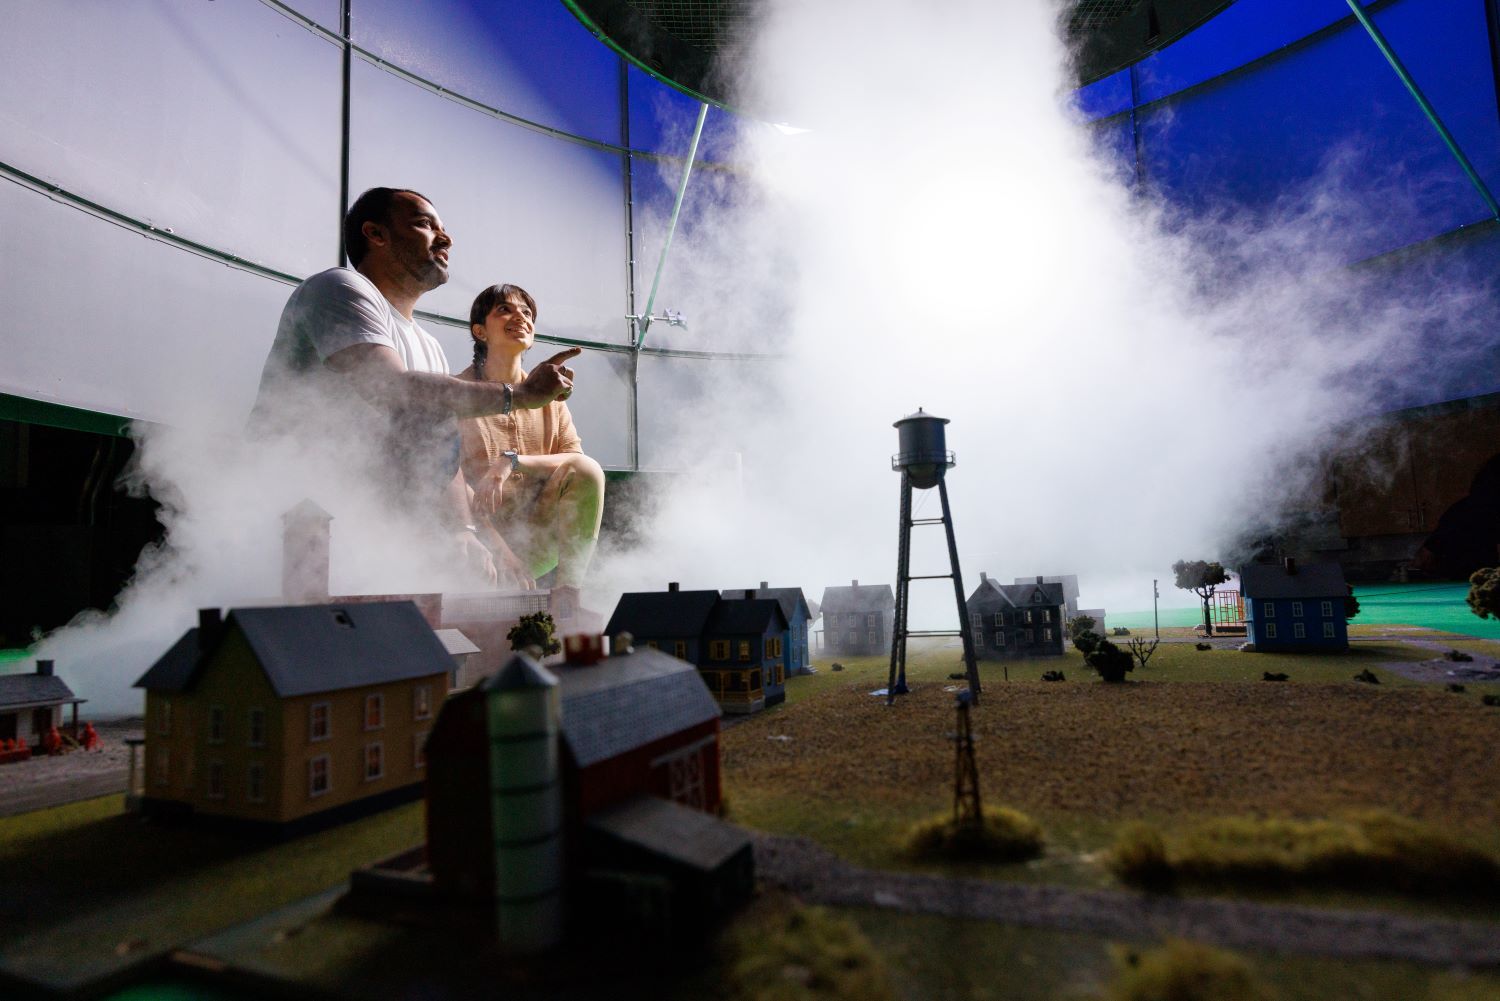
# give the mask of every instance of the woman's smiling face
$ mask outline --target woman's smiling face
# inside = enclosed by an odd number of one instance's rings
[[[486,317],[484,325],[484,338],[489,348],[504,350],[506,346],[511,346],[513,350],[525,351],[534,342],[534,318],[531,309],[519,295],[512,292],[494,306]]]

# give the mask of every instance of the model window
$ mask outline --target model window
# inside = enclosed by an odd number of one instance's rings
[[[880,634],[876,631],[871,631],[868,635],[868,644],[872,647],[878,647],[880,644]]]
[[[686,641],[679,640],[674,642],[674,656],[680,659],[686,659],[688,654]]]
[[[743,662],[751,660],[751,643],[747,640],[738,641],[738,659]]]
[[[383,694],[368,694],[365,699],[365,715],[364,730],[381,729],[384,725],[383,702]]]
[[[329,739],[331,732],[331,704],[327,702],[313,703],[309,708],[309,741],[320,741]]]
[[[320,755],[309,760],[308,765],[308,780],[309,798],[316,797],[327,793],[330,788],[330,757],[326,755]]]
[[[1042,612],[1042,621],[1052,621],[1053,611],[1050,609],[1044,609]]]
[[[1264,614],[1266,618],[1271,618],[1275,616],[1274,602],[1267,601],[1263,605]]]
[[[223,705],[210,705],[209,712],[208,743],[213,744],[219,744],[224,742],[225,711]]]
[[[710,642],[710,658],[714,660],[727,660],[729,656],[729,642],[726,640],[714,640]]]
[[[384,773],[383,768],[383,745],[380,741],[365,745],[364,764],[364,775],[366,782],[382,778]]]
[[[157,786],[168,786],[170,777],[169,750],[166,746],[153,749],[154,758],[153,763],[154,781]]]
[[[1042,630],[1043,636],[1043,642],[1050,642],[1053,638],[1053,630],[1050,628],[1045,628]]]
[[[777,664],[774,670],[775,684],[779,685],[784,684],[785,675],[784,672],[784,668],[781,664]]]
[[[1277,628],[1275,623],[1267,623],[1265,629],[1266,638],[1271,639],[1277,639]]]
[[[225,795],[224,786],[224,763],[220,760],[209,760],[207,774],[207,797],[211,799],[223,799]]]
[[[851,631],[848,636],[848,642],[851,647],[858,645],[859,641],[858,633]]]
[[[1331,639],[1336,637],[1335,625],[1331,622],[1325,622],[1323,625],[1323,637]]]
[[[994,645],[998,648],[1003,648],[1006,644],[1006,633],[1001,630],[997,630],[994,635]]]
[[[247,766],[246,779],[246,799],[253,803],[261,803],[265,801],[264,788],[264,767],[262,762],[252,762]]]
[[[761,673],[758,669],[748,672],[748,686],[752,691],[761,689]]]
[[[1033,623],[1033,611],[1029,609],[1025,611],[1025,617],[1024,621],[1028,624]]]
[[[869,613],[866,617],[866,624],[871,627],[877,627],[879,624],[879,617],[878,613]]]
[[[1034,630],[1030,629],[1026,629],[1024,632],[1024,639],[1027,644],[1030,644],[1034,642]],[[1029,612],[1028,617],[1029,619]]]
[[[252,707],[247,712],[247,720],[248,746],[255,747],[261,747],[265,745],[266,712],[264,708],[258,707]]]
[[[1325,618],[1331,618],[1333,614],[1333,606],[1331,601],[1323,601],[1321,604],[1321,615]]]
[[[170,701],[163,699],[160,703],[160,711],[158,721],[158,733],[161,735],[170,735],[171,727],[171,713],[172,705]]]
[[[1294,638],[1300,639],[1305,638],[1306,632],[1304,624],[1300,622],[1294,624]]]
[[[1299,618],[1303,616],[1303,603],[1299,601],[1294,601],[1291,605],[1293,617]]]
[[[417,685],[413,690],[414,705],[413,718],[418,720],[429,719],[432,714],[432,694],[430,685]]]
[[[767,656],[774,657],[780,657],[782,652],[780,638],[770,638],[766,640]]]
[[[982,628],[983,622],[983,615],[979,612],[971,612],[971,627],[975,629]]]

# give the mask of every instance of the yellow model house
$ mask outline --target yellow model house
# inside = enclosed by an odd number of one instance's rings
[[[412,602],[234,609],[222,619],[218,609],[200,610],[200,626],[187,632],[137,683],[146,693],[143,813],[181,815],[281,833],[332,825],[421,795],[425,771],[423,745],[447,689],[453,659]]]

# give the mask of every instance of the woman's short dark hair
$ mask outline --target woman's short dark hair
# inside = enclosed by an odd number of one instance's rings
[[[519,286],[511,284],[490,285],[476,297],[471,306],[470,316],[471,332],[474,325],[482,325],[495,307],[514,295],[520,298],[530,310],[533,323],[537,320],[538,312],[534,298],[524,289]],[[474,365],[476,376],[482,376],[484,363],[487,356],[487,346],[484,341],[474,337]]]
[[[387,226],[391,225],[391,210],[397,195],[406,193],[430,202],[425,196],[411,189],[398,189],[386,187],[376,187],[363,192],[351,206],[345,217],[343,231],[345,250],[351,264],[357,268],[368,252],[368,242],[363,232],[363,226],[367,221]]]

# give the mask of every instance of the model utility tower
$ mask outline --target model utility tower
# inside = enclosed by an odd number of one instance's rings
[[[952,519],[945,483],[945,472],[955,464],[954,454],[946,450],[944,426],[949,420],[925,413],[920,407],[916,413],[903,418],[892,425],[898,429],[900,450],[892,459],[892,469],[901,472],[901,494],[896,597],[887,701],[891,705],[896,695],[908,692],[905,677],[906,640],[908,636],[961,636],[967,680],[972,699],[977,702],[980,686],[972,634],[967,614]],[[937,579],[952,578],[959,623],[959,630],[913,631],[908,629],[909,585],[912,579]],[[910,537],[912,525],[937,525],[945,527],[951,573],[913,577],[910,573]],[[935,486],[939,489],[942,513],[938,518],[912,519],[912,489],[929,489]]]
[[[964,828],[978,829],[983,827],[983,815],[969,710],[973,697],[969,691],[959,691],[956,696],[957,720],[957,730],[954,737],[956,747],[953,826],[956,830]]]

